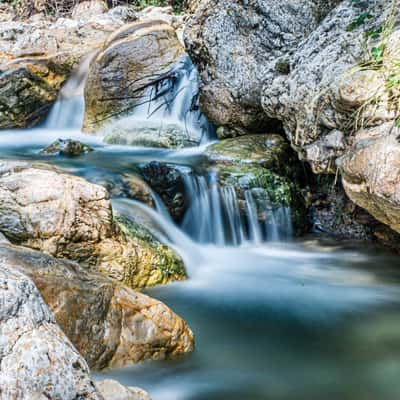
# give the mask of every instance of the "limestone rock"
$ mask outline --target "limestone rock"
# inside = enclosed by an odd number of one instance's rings
[[[142,389],[130,387],[128,388],[123,386],[117,382],[113,380],[106,380],[95,383],[98,390],[103,396],[105,400],[151,400],[150,396],[144,391]]]
[[[4,129],[16,127],[20,128],[34,125],[41,121],[57,98],[59,90],[71,72],[75,63],[76,59],[60,57],[55,59],[51,58],[36,58],[31,60],[27,59],[19,61],[14,61],[0,66],[1,70],[0,75],[0,128]]]
[[[267,115],[282,121],[286,134],[302,159],[310,162],[315,173],[335,173],[335,159],[343,154],[348,145],[347,138],[362,126],[373,126],[394,118],[383,93],[385,85],[379,72],[373,68],[359,68],[369,57],[365,50],[375,45],[377,41],[367,42],[368,33],[378,31],[389,17],[391,8],[385,0],[355,2],[350,0],[341,2],[309,36],[301,43],[288,60],[288,71],[282,75],[265,74],[262,102]],[[387,51],[391,52],[392,47],[398,49],[398,45],[389,45],[393,38],[388,41]],[[399,37],[395,29],[391,36]]]
[[[87,364],[75,349],[55,322],[54,318],[42,299],[39,292],[31,281],[25,276],[2,261],[0,265],[0,302],[2,306],[0,312],[0,399],[52,399],[73,400],[77,399],[104,400],[97,391],[89,376],[89,370]]]
[[[81,20],[85,20],[95,17],[93,16],[104,14],[108,9],[107,3],[102,0],[90,0],[88,1],[84,1],[77,4],[75,6],[72,10],[71,15],[72,19]]]
[[[94,59],[91,65],[85,89],[85,101],[86,105],[85,112],[84,129],[89,132],[95,132],[113,119],[126,115],[134,109],[146,89],[161,81],[174,65],[183,56],[184,51],[172,27],[164,21],[150,20],[131,24],[114,33]]]
[[[266,75],[279,76],[279,65],[283,65],[282,58],[289,57],[301,42],[315,29],[326,14],[341,1],[337,0],[275,0],[247,1],[225,0],[210,0],[201,2],[194,15],[189,21],[185,31],[185,39],[186,47],[194,63],[198,67],[203,84],[201,91],[201,104],[205,113],[215,124],[247,132],[260,133],[271,127],[271,118],[264,113],[261,104],[262,87]]]
[[[75,260],[90,270],[101,272],[132,287],[142,287],[184,278],[185,274],[182,262],[171,249],[158,242],[150,232],[138,224],[122,217],[114,217],[107,192],[103,187],[92,184],[83,179],[27,163],[15,162],[1,162],[0,167],[0,231],[12,242],[40,250],[57,257]]]
[[[120,367],[149,359],[160,359],[181,355],[193,350],[193,335],[183,320],[173,313],[168,307],[156,300],[111,281],[103,276],[95,273],[89,273],[75,263],[58,259],[26,248],[0,244],[0,258],[5,265],[30,277],[40,291],[60,327],[92,369],[99,370],[112,367]]]
[[[352,201],[365,209],[378,220],[391,227],[395,232],[400,232],[400,154],[399,129],[394,127],[392,123],[387,123],[376,127],[358,132],[354,140],[354,144],[339,161],[340,169],[345,190]]]

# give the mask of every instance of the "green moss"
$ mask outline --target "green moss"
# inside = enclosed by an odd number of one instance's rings
[[[186,279],[187,276],[183,262],[179,256],[169,247],[159,242],[151,232],[144,226],[137,222],[120,215],[114,217],[115,222],[130,243],[132,243],[139,249],[137,253],[139,255],[136,261],[137,265],[128,267],[130,271],[133,271],[130,277],[126,277],[129,282],[124,282],[131,286],[140,287],[158,284],[164,284],[173,281]],[[138,281],[141,274],[137,271],[143,271],[145,275],[150,275],[153,277],[147,281],[145,285]]]

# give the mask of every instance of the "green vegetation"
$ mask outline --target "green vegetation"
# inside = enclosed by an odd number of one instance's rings
[[[392,0],[388,8],[389,12],[383,23],[377,28],[365,31],[365,58],[354,71],[374,71],[378,74],[379,78],[384,84],[384,90],[372,95],[370,99],[364,104],[360,108],[357,112],[355,128],[363,128],[366,123],[363,116],[366,108],[379,105],[384,97],[389,106],[389,110],[395,114],[394,122],[395,126],[400,128],[400,60],[398,52],[390,44],[390,40],[399,12],[396,1]],[[349,25],[348,30],[352,30],[359,26],[361,26],[369,19],[374,18],[368,13],[362,13],[353,23]],[[352,0],[356,3],[360,0]]]

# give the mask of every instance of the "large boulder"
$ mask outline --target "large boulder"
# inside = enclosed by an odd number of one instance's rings
[[[357,133],[353,145],[339,161],[340,170],[342,174],[343,185],[350,198],[357,204],[367,210],[377,219],[400,233],[400,154],[399,129],[394,127],[392,123],[387,123],[380,126],[364,130]]]
[[[378,65],[381,61],[374,62],[373,52],[379,52],[380,42],[391,30],[380,34],[382,29],[386,30],[391,19],[393,10],[386,0],[368,1],[357,1],[346,0],[336,7],[288,59],[288,67],[286,72],[279,75],[264,75],[263,106],[267,116],[282,121],[286,133],[292,144],[298,151],[301,158],[310,162],[315,173],[336,173],[335,159],[345,153],[349,136],[361,126],[372,126],[394,118],[384,92],[385,78]],[[398,58],[398,33],[394,29],[385,49],[387,56],[393,52],[392,58]]]
[[[128,25],[114,33],[105,43],[102,49],[92,61],[85,89],[85,110],[84,129],[89,132],[96,132],[112,120],[130,113],[142,101],[145,90],[167,78],[169,73],[174,65],[184,54],[184,50],[177,37],[174,29],[168,23],[158,20],[147,20]]]
[[[113,214],[107,191],[102,187],[88,182],[83,179],[56,171],[22,162],[1,162],[0,167],[0,230],[11,242],[43,251],[53,256],[77,261],[87,269],[101,272],[131,287],[142,287],[184,278],[185,274],[182,262],[169,247],[160,244],[149,231],[134,221]]]
[[[75,263],[54,258],[39,252],[24,248],[10,245],[0,245],[0,258],[3,264],[30,277],[40,291],[60,327],[92,369],[99,370],[112,367],[119,367],[149,359],[160,359],[181,355],[193,350],[193,335],[185,323],[167,307],[160,302],[123,286],[95,273],[89,273]]]
[[[54,318],[33,283],[25,276],[2,261],[0,265],[0,333],[0,399],[52,399],[73,400],[77,399],[88,400],[103,400],[102,396],[96,389],[89,375],[89,369],[86,363],[55,322]]]
[[[291,55],[302,41],[315,29],[326,14],[341,1],[337,0],[263,0],[259,1],[209,0],[201,2],[194,15],[189,21],[185,31],[185,43],[188,51],[199,71],[203,85],[201,89],[201,106],[208,117],[217,125],[221,125],[241,131],[259,133],[271,128],[271,117],[265,113],[261,105],[263,82],[266,76],[276,76],[286,71]]]

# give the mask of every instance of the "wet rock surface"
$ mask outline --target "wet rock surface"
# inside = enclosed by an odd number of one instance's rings
[[[101,272],[132,287],[142,287],[184,278],[185,274],[182,262],[170,248],[161,244],[142,226],[121,216],[114,218],[107,192],[103,187],[92,184],[80,178],[44,168],[39,168],[23,162],[1,162],[0,167],[0,230],[11,242],[40,250],[57,257],[75,260],[90,270]]]
[[[301,166],[290,146],[281,136],[273,134],[260,134],[258,135],[248,135],[237,138],[227,139],[209,146],[205,152],[211,163],[216,169],[217,178],[221,186],[231,186],[235,188],[239,201],[244,201],[246,191],[254,191],[255,197],[259,189],[263,190],[262,196],[267,196],[266,200],[273,208],[280,207],[290,207],[295,228],[299,233],[306,228],[306,215],[305,200],[299,185],[301,178]],[[246,207],[242,206],[243,212]]]
[[[40,153],[46,155],[58,155],[70,157],[75,157],[92,152],[95,150],[82,142],[70,139],[59,139],[40,151]]]
[[[182,171],[177,166],[156,162],[152,162],[142,167],[142,173],[145,180],[161,198],[173,218],[177,222],[181,220],[186,210],[187,205],[185,199],[185,190],[184,179]]]
[[[52,312],[59,326],[92,369],[99,370],[112,367],[120,367],[150,359],[154,360],[181,355],[193,350],[193,336],[187,325],[164,304],[147,296],[116,283],[99,274],[89,273],[77,264],[69,261],[57,259],[39,252],[16,246],[0,244],[0,258],[3,264],[15,271],[19,271],[32,279]]]

